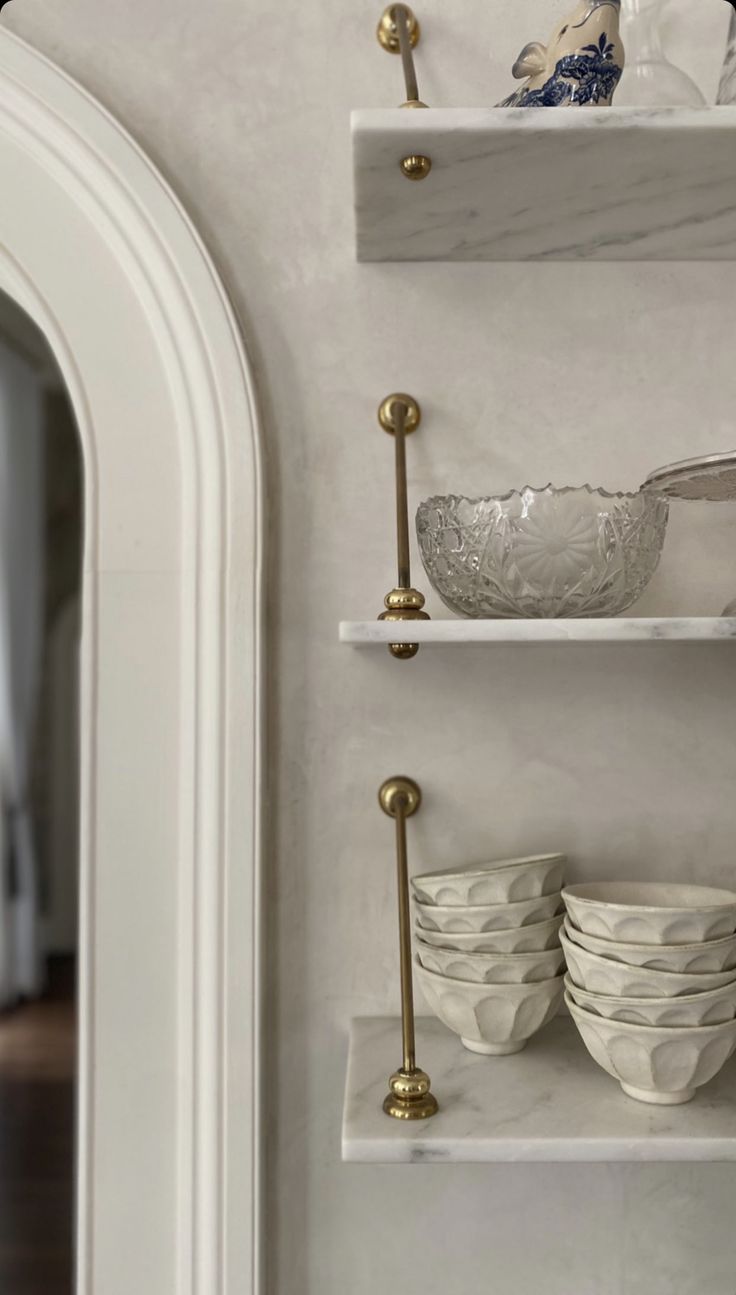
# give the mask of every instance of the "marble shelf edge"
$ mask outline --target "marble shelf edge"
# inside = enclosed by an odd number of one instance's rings
[[[571,1020],[561,1015],[533,1040],[525,1051],[515,1057],[488,1058],[472,1055],[434,1018],[417,1019],[418,1057],[430,1074],[441,1112],[427,1123],[403,1124],[387,1119],[381,1108],[387,1080],[400,1054],[400,1021],[392,1018],[358,1018],[352,1022],[343,1126],[343,1160],[350,1162],[391,1164],[603,1162],[736,1162],[736,1061],[731,1060],[716,1079],[699,1091],[692,1104],[672,1108],[647,1106],[625,1097],[616,1083],[589,1058]]]
[[[388,623],[376,621],[341,622],[339,628],[340,643],[356,647],[384,647],[391,642],[416,642],[428,646],[462,646],[504,644],[579,643],[736,642],[736,617],[644,618],[621,617],[608,619],[524,620],[477,620],[443,619],[424,622]]]
[[[360,109],[352,113],[357,251],[359,261],[688,260],[730,260],[736,258],[736,171],[733,166],[736,106],[696,109],[431,109],[410,114],[400,109]],[[403,155],[426,152],[433,160],[432,174],[420,183],[408,183],[398,166]]]

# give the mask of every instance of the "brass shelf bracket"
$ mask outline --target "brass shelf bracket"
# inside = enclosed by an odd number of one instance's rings
[[[420,39],[421,31],[417,18],[409,6],[405,4],[393,4],[388,6],[382,15],[377,28],[377,38],[382,48],[389,53],[401,55],[405,84],[406,99],[402,108],[424,108],[428,107],[420,100],[413,51]],[[432,168],[432,160],[424,154],[413,154],[402,159],[400,163],[401,169],[406,178],[416,181],[426,179]]]
[[[402,1020],[403,1064],[389,1079],[389,1093],[383,1102],[383,1110],[390,1117],[402,1120],[419,1120],[429,1118],[438,1112],[438,1103],[431,1091],[430,1077],[416,1065],[416,1055],[410,920],[406,820],[417,812],[421,805],[422,795],[419,786],[412,780],[403,776],[396,776],[385,781],[379,791],[379,802],[383,812],[395,820],[397,864]]]
[[[431,619],[424,609],[425,597],[411,585],[411,578],[405,437],[417,430],[421,420],[421,412],[417,400],[404,393],[395,393],[386,397],[379,407],[378,420],[383,430],[395,437],[396,502],[398,563],[397,586],[385,596],[385,609],[378,619],[391,622]],[[419,644],[390,644],[389,651],[396,659],[410,659],[418,654]]]

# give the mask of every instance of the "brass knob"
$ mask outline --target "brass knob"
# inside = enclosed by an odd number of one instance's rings
[[[377,29],[377,38],[384,50],[393,54],[400,54],[400,47],[398,29],[396,18],[396,5],[390,5],[385,10],[380,19]],[[418,21],[412,10],[406,4],[403,8],[406,15],[410,44],[412,48],[416,47],[420,39],[421,31]]]
[[[407,179],[414,181],[421,181],[428,177],[432,169],[432,161],[428,156],[422,155],[410,155],[401,160],[400,165],[402,172]]]

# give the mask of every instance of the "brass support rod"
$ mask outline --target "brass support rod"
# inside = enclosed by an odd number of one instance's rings
[[[396,833],[397,870],[402,1012],[403,1068],[409,1074],[416,1069],[416,1056],[412,967],[411,958],[411,937],[406,829],[406,817],[409,804],[406,793],[402,792],[394,797]]]
[[[398,3],[395,7],[395,18],[405,81],[407,106],[420,103],[417,78],[410,35],[410,19],[406,6]]]
[[[405,431],[408,410],[406,404],[401,401],[394,401],[392,408],[394,427],[396,483],[396,503],[398,570],[397,589],[411,589],[410,551],[409,542],[408,504]]]
[[[413,11],[407,3],[389,4],[382,14],[376,32],[379,43],[386,52],[401,56],[406,92],[406,102],[401,106],[409,108],[423,108],[427,106],[419,100],[418,85],[413,50],[419,41],[421,33],[420,26]]]
[[[395,777],[386,781],[379,790],[379,802],[384,812],[396,821],[397,886],[398,898],[403,1061],[401,1068],[392,1075],[389,1081],[390,1091],[383,1104],[384,1112],[391,1117],[404,1120],[428,1119],[438,1111],[438,1103],[431,1091],[431,1082],[428,1075],[416,1066],[416,1052],[408,870],[408,860],[406,820],[419,809],[422,797],[420,787],[412,780],[405,777]]]
[[[395,439],[396,514],[398,580],[396,586],[384,599],[386,609],[380,616],[381,620],[393,621],[430,619],[424,611],[425,596],[411,586],[411,573],[406,456],[406,436],[419,426],[421,414],[418,404],[414,398],[403,393],[394,393],[384,400],[379,409],[379,422],[385,431],[393,435]],[[388,649],[397,659],[410,659],[418,653],[418,644],[391,644]]]

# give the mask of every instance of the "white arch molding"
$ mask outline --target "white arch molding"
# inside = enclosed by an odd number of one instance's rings
[[[232,310],[210,259],[178,202],[146,157],[104,109],[53,65],[3,29],[0,33],[0,284],[43,328],[63,371],[79,423],[85,467],[80,1033],[78,1295],[255,1295],[259,1290],[259,921],[262,491],[258,425],[253,383]]]

